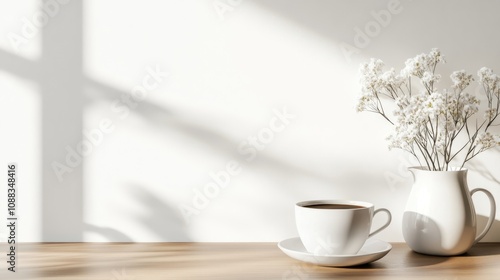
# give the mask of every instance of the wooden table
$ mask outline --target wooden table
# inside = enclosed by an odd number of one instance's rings
[[[43,243],[41,244],[19,244],[17,270],[16,274],[6,270],[4,245],[2,251],[0,279],[91,279],[122,280],[189,279],[288,279],[292,280],[319,279],[428,279],[450,280],[467,279],[500,279],[500,243],[481,243],[470,250],[467,254],[456,257],[434,257],[413,253],[405,244],[393,243],[393,249],[386,257],[371,264],[349,268],[333,268],[314,266],[291,259],[280,251],[275,243]]]

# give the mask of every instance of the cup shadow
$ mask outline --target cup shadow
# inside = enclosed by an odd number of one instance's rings
[[[391,254],[391,252],[386,256],[374,262],[361,265],[357,266],[345,267],[345,269],[363,269],[367,270],[374,269],[374,270],[381,269],[398,269],[420,267],[430,266],[438,264],[447,261],[449,257],[438,256],[434,256],[417,253],[408,248],[403,244],[398,244],[396,250],[400,251],[403,250],[409,251],[405,254]]]

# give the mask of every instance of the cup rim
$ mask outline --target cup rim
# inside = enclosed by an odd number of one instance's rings
[[[344,209],[327,209],[311,208],[307,208],[308,209],[312,210],[329,211],[327,210],[334,211],[359,211],[371,208],[375,207],[374,206],[374,204],[364,201],[349,200],[341,199],[338,199],[334,200],[311,200],[301,201],[296,203],[295,206],[301,208],[306,209],[306,205],[307,206],[311,205],[320,204],[338,204],[351,205],[360,206],[364,208]]]

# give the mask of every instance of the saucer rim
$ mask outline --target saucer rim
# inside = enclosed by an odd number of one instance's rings
[[[360,250],[357,255],[327,255],[317,256],[304,250],[305,251],[299,251],[284,247],[283,242],[295,239],[300,242],[300,237],[291,237],[293,238],[288,238],[281,241],[277,244],[280,250],[288,256],[296,260],[321,266],[334,267],[346,267],[362,265],[376,261],[384,257],[392,250],[393,246],[388,242],[374,238],[369,238]],[[379,242],[386,246],[383,250],[380,250],[359,254],[368,241],[375,242]],[[311,257],[315,259],[314,261],[310,261]],[[361,259],[358,261],[355,259]]]

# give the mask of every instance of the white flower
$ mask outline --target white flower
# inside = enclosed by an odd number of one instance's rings
[[[451,79],[453,83],[452,87],[458,89],[462,89],[462,90],[468,86],[474,79],[473,79],[472,75],[466,73],[464,69],[459,71],[454,71],[450,76]]]
[[[395,99],[395,104],[398,108],[399,110],[396,110],[395,113],[396,113],[400,112],[400,108],[401,109],[405,107],[409,106],[410,102],[409,97],[406,95],[402,95]]]
[[[445,96],[442,94],[438,92],[434,92],[430,95],[428,95],[428,97],[423,104],[423,112],[430,117],[433,118],[437,117],[440,114],[444,114],[446,111],[446,106],[445,108],[446,103]]]
[[[362,63],[360,67],[360,72],[362,75],[366,75],[377,74],[381,72],[384,65],[383,61],[379,59],[371,58],[368,63]]]
[[[480,102],[476,97],[471,95],[467,93],[463,94],[461,94],[459,98],[459,107],[461,107],[465,116],[470,116],[478,111]]]
[[[384,64],[381,60],[372,58],[368,63],[361,64],[359,72],[360,72],[360,81],[362,88],[362,92],[371,91],[376,91],[380,89],[383,85],[380,80],[379,76],[382,70]]]
[[[382,84],[386,87],[388,87],[399,88],[404,81],[404,80],[401,76],[397,75],[396,74],[394,68],[391,68],[390,70],[383,73],[380,77],[381,84]]]
[[[476,139],[476,145],[479,146],[480,146],[481,150],[486,150],[494,147],[500,144],[490,132],[485,132],[480,134],[479,134],[477,138]]]
[[[414,76],[422,78],[426,71],[432,74],[434,70],[436,64],[440,62],[444,63],[446,61],[439,50],[440,49],[433,48],[429,54],[425,54],[423,53],[418,55],[413,58],[406,60],[405,64],[405,68],[401,69],[400,76],[404,78],[408,78]],[[431,79],[439,79],[437,76]]]
[[[492,70],[488,68],[484,67],[478,71],[478,73],[479,81],[483,84],[488,100],[491,106],[492,99],[496,96],[498,98],[500,98],[500,78],[498,75],[494,74]]]
[[[433,73],[429,71],[425,71],[427,72],[424,72],[421,79],[424,84],[429,84],[438,82],[441,77],[440,75],[433,74]]]
[[[487,131],[490,126],[499,114],[497,106],[500,102],[500,76],[494,74],[491,69],[483,67],[477,73],[479,81],[483,86],[488,102],[488,106],[484,113],[487,125],[478,125],[482,120],[472,118],[479,110],[479,99],[464,91],[474,80],[472,76],[463,70],[453,72],[450,76],[453,90],[442,89],[438,91],[437,86],[441,76],[435,72],[437,64],[446,62],[438,49],[433,49],[427,54],[420,54],[407,60],[404,68],[398,73],[393,69],[383,72],[384,63],[378,59],[372,59],[368,62],[361,65],[360,70],[361,94],[358,100],[357,110],[374,112],[380,114],[393,125],[393,132],[387,137],[389,149],[397,148],[409,151],[421,161],[427,163],[430,170],[445,170],[451,160],[460,153],[470,151],[465,156],[464,163],[483,151],[500,145],[499,136],[494,136]],[[387,100],[394,101],[395,109],[392,115],[388,115],[384,104]],[[466,144],[453,145],[454,141],[462,141],[458,134],[466,135]],[[421,84],[412,82],[419,79]]]
[[[486,110],[484,114],[484,118],[489,121],[490,121],[495,117],[497,113],[496,109],[492,108],[490,108]]]
[[[428,55],[428,59],[430,63],[434,62],[437,63],[441,62],[445,63],[445,59],[442,55],[439,49],[435,48],[434,47]]]
[[[405,78],[407,78],[413,76],[421,77],[422,73],[426,70],[425,67],[427,66],[427,62],[426,55],[424,54],[420,54],[413,58],[409,59],[406,60],[405,64],[405,68],[401,70],[400,75],[401,76]]]
[[[371,111],[374,107],[372,106],[376,106],[376,102],[375,97],[371,94],[364,94],[362,95],[361,95],[358,101],[357,108],[357,112],[367,111]]]
[[[393,132],[394,133],[387,137],[387,139],[389,142],[388,146],[390,150],[393,149],[399,149],[410,150],[413,144],[418,133],[418,126],[411,124],[398,124]]]
[[[492,69],[486,67],[482,67],[478,72],[477,74],[479,78],[480,82],[484,82],[488,81],[493,74],[493,73]]]

